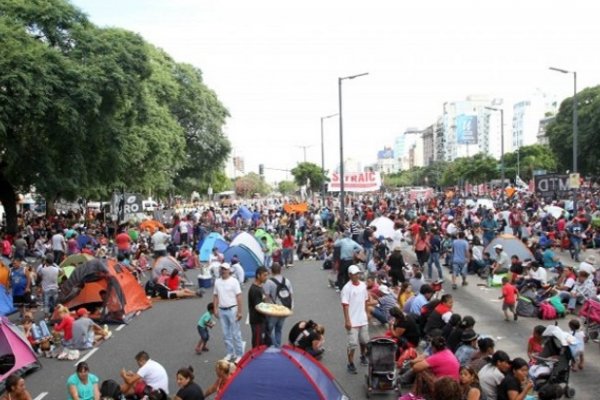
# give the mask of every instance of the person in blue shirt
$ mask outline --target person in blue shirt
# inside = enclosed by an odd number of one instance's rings
[[[485,216],[480,225],[483,231],[483,246],[485,247],[495,238],[498,227],[498,223],[494,220],[492,211],[488,211]]]
[[[15,257],[11,263],[10,282],[10,287],[12,291],[13,303],[14,305],[19,307],[21,317],[24,315],[25,307],[30,304],[31,284],[31,279],[29,274],[20,257]]]
[[[418,295],[409,300],[410,304],[406,306],[408,309],[408,314],[418,317],[421,315],[421,310],[424,305],[428,303],[432,296],[433,296],[434,292],[433,288],[428,284],[423,284],[420,289]]]
[[[453,241],[452,246],[452,288],[457,290],[456,279],[459,275],[462,277],[462,285],[465,286],[467,285],[466,275],[467,273],[467,268],[469,257],[469,244],[465,239],[465,235],[463,231],[458,232],[458,238]]]
[[[350,231],[344,231],[344,237],[338,240],[334,243],[334,247],[339,247],[340,251],[339,270],[338,268],[337,287],[339,291],[347,283],[349,279],[347,271],[350,265],[354,264],[354,257],[359,253],[363,251],[363,247],[350,238]]]
[[[68,400],[78,399],[81,400],[96,400],[100,399],[100,393],[98,385],[99,380],[97,376],[89,372],[89,365],[85,362],[79,362],[76,367],[76,373],[72,374],[67,380]]]
[[[548,269],[555,268],[560,265],[560,261],[559,263],[558,258],[552,249],[552,247],[549,243],[549,245],[545,246],[545,249],[542,254],[543,263],[543,267]]]

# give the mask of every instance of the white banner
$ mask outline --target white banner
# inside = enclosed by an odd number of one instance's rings
[[[349,192],[366,192],[379,191],[381,186],[381,178],[379,172],[350,172],[348,173],[344,173],[344,191]],[[336,192],[340,191],[340,174],[335,172],[330,174],[329,178],[328,189],[329,192]]]

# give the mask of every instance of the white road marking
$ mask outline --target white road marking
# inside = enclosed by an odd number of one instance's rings
[[[120,324],[122,325],[118,325],[120,326],[115,329],[117,331],[123,330],[122,329],[124,328],[125,324]]]
[[[74,365],[75,366],[81,362],[83,362],[89,359],[98,349],[97,347],[96,347],[86,354],[85,356],[78,360],[77,361]]]
[[[43,392],[38,395],[38,396],[33,399],[36,400],[41,400],[46,396],[48,395],[48,392]]]

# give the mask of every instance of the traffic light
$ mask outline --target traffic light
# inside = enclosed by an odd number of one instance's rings
[[[260,176],[264,176],[264,164],[259,164],[259,174]]]

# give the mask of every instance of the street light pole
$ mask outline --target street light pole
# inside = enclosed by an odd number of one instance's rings
[[[520,177],[520,148],[517,148],[516,153],[517,151],[517,177]]]
[[[325,188],[325,176],[324,143],[324,120],[327,119],[334,117],[338,115],[337,113],[329,115],[320,118],[321,126],[321,165],[322,175],[324,179],[321,190],[322,200],[324,206],[325,203],[325,197],[326,193]]]
[[[578,170],[578,114],[577,109],[578,105],[577,96],[577,72],[553,67],[549,67],[550,70],[566,74],[572,73],[573,75],[574,94],[573,95],[573,115],[572,119],[573,141],[573,161],[572,172],[577,174]]]
[[[485,107],[486,109],[498,112],[500,112],[501,122],[501,155],[500,159],[501,173],[501,199],[504,203],[504,191],[505,177],[504,154],[504,114],[503,109],[496,108],[492,107]]]
[[[340,150],[340,225],[343,226],[345,222],[345,204],[344,181],[344,167],[343,144],[343,134],[342,101],[342,84],[343,80],[355,79],[355,78],[368,75],[367,73],[360,74],[338,78],[338,98],[339,112],[338,110],[339,118],[339,136],[340,142],[339,146]]]
[[[307,159],[306,158],[306,149],[312,147],[312,145],[297,145],[296,147],[302,148],[303,150],[303,159],[306,164]]]

